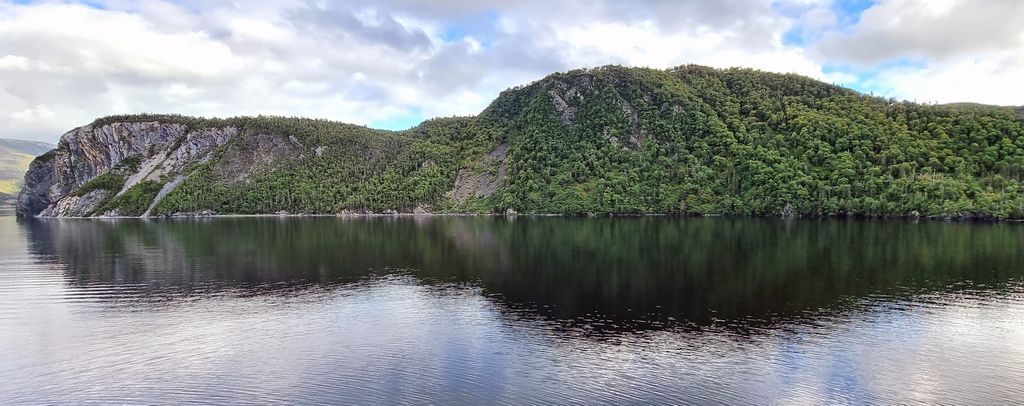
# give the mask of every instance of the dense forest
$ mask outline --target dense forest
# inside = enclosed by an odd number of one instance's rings
[[[720,70],[701,66],[685,66],[665,71],[611,67],[556,74],[528,86],[504,92],[478,119],[498,128],[510,144],[512,160],[508,185],[495,199],[494,207],[514,207],[529,211],[584,213],[792,214],[815,215],[972,215],[1021,218],[1024,214],[1024,118],[1015,108],[972,105],[926,105],[876,98],[800,76],[768,73],[747,69]]]
[[[1024,115],[1019,108],[968,104],[926,105],[874,97],[797,75],[769,73],[750,69],[718,69],[692,65],[663,70],[611,66],[553,74],[534,83],[506,90],[478,116],[431,119],[407,131],[393,132],[322,120],[270,117],[215,119],[148,115],[107,117],[92,123],[93,128],[114,122],[153,121],[181,123],[191,130],[229,126],[240,128],[240,134],[219,149],[212,159],[191,165],[186,178],[155,205],[152,215],[211,210],[220,213],[316,213],[413,211],[554,213],[575,214],[682,214],[915,216],[1005,218],[1024,218]],[[140,215],[169,179],[145,181],[103,202],[103,212],[115,208],[122,214]],[[120,189],[124,176],[114,172],[82,187]]]

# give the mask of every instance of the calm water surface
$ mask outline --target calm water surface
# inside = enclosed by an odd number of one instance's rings
[[[1024,402],[1024,225],[698,218],[569,219],[565,218],[227,218],[173,221],[58,220],[22,222],[0,216],[0,404],[43,403],[452,403],[475,404],[585,403],[913,403],[1000,404]]]

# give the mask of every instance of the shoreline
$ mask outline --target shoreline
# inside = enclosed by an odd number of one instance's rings
[[[597,214],[535,213],[475,213],[469,212],[435,213],[428,212],[420,213],[365,213],[319,214],[290,213],[284,214],[207,214],[156,216],[87,216],[31,217],[30,220],[70,219],[95,220],[187,220],[225,218],[356,218],[421,217],[500,217],[511,218],[522,217],[527,218],[550,217],[595,219],[602,218],[633,218],[656,217],[687,218],[709,218],[713,217],[730,218],[753,218],[787,220],[846,220],[869,221],[916,221],[962,223],[1024,223],[1024,219],[971,216],[923,216],[901,215],[884,216],[874,215],[819,215],[797,216],[769,215],[709,214],[678,214],[656,213],[623,214],[619,213]]]

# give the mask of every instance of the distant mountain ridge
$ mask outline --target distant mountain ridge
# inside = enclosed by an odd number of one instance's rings
[[[478,116],[430,119],[409,130],[394,132],[323,120],[275,117],[196,118],[173,115],[108,116],[64,134],[57,149],[34,160],[18,203],[21,216],[161,216],[209,214],[324,214],[430,212],[602,214],[723,214],[801,216],[922,216],[956,218],[1024,218],[1024,123],[1019,108],[970,104],[926,105],[866,96],[858,92],[797,75],[691,65],[662,70],[610,66],[559,73],[504,91]]]
[[[53,149],[55,145],[46,142],[12,139],[0,138],[0,148],[4,148],[4,149],[36,156],[40,155]]]
[[[54,145],[42,142],[0,138],[0,205],[12,205],[22,185],[22,180],[30,163],[35,157],[53,149]]]

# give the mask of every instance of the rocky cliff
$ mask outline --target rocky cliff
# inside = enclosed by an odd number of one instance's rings
[[[186,216],[206,214],[313,213],[426,211],[451,187],[457,170],[452,149],[415,137],[322,120],[274,117],[239,117],[228,119],[201,119],[169,115],[141,115],[104,118],[64,134],[56,149],[32,161],[18,204],[19,217],[67,217]]]
[[[189,131],[184,124],[152,122],[118,122],[77,128],[63,135],[56,149],[41,156],[32,162],[26,176],[25,187],[18,198],[18,216],[34,216],[55,217],[101,215],[118,215],[116,208],[105,212],[98,212],[105,203],[127,192],[144,181],[160,182],[164,185],[158,192],[165,195],[179,183],[186,165],[207,161],[215,149],[224,144],[239,132],[233,127],[216,127]],[[96,181],[105,175],[110,181],[102,183]]]

